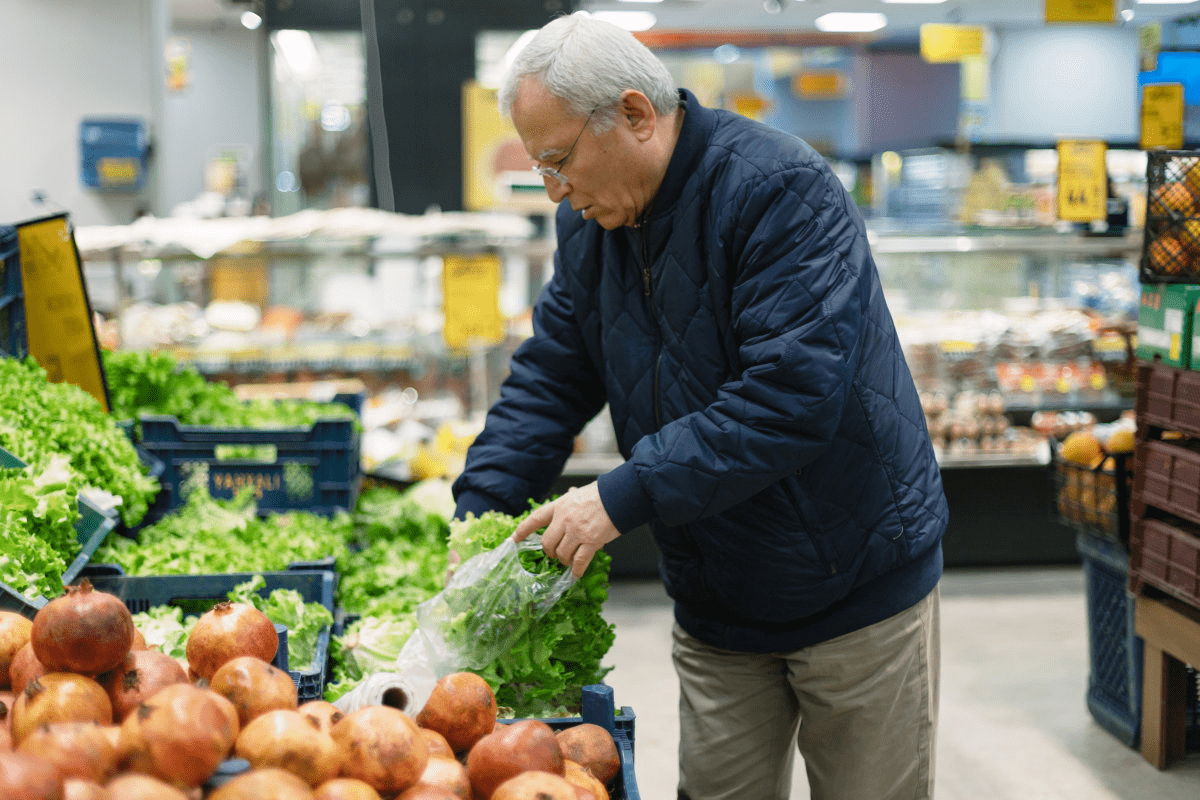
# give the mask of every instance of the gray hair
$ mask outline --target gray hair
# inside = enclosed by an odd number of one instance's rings
[[[584,10],[559,17],[543,26],[517,54],[505,74],[499,94],[499,105],[502,114],[509,119],[521,79],[527,76],[537,79],[556,97],[564,101],[574,115],[585,117],[595,108],[592,128],[601,133],[613,125],[623,91],[633,88],[645,94],[659,115],[669,115],[679,107],[679,97],[674,80],[664,64],[629,32],[593,17]]]

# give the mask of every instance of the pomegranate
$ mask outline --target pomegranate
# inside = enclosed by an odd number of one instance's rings
[[[106,787],[112,800],[189,800],[188,795],[181,790],[151,776],[135,773],[126,773],[117,776],[108,783]]]
[[[173,658],[159,651],[143,649],[130,651],[119,668],[98,677],[98,681],[106,691],[112,704],[114,720],[119,723],[144,700],[165,686],[188,681],[186,673]]]
[[[336,778],[319,785],[314,791],[314,800],[381,800],[380,794],[368,784],[360,780],[352,778]]]
[[[47,671],[38,659],[30,642],[21,648],[14,656],[9,669],[11,691],[18,695],[22,692],[31,680],[47,673]]]
[[[525,719],[510,724],[497,726],[496,730],[481,739],[470,751],[467,758],[468,775],[474,792],[484,798],[489,798],[499,785],[525,771],[544,771],[560,776],[564,773],[563,756],[553,730],[543,721],[532,719]]]
[[[604,785],[610,784],[620,771],[621,765],[619,752],[611,734],[604,727],[591,723],[583,723],[556,732],[556,738],[565,758],[576,762],[586,768]]]
[[[609,795],[604,783],[599,780],[590,770],[574,761],[567,759],[564,763],[564,776],[568,782],[577,787],[588,791],[599,800],[609,800]]]
[[[103,725],[112,724],[112,707],[107,695],[95,680],[79,674],[51,672],[33,680],[17,698],[13,709],[12,736],[14,745],[19,746],[25,737],[42,725],[63,722],[93,722]]]
[[[424,783],[418,783],[396,796],[395,800],[460,800],[460,796],[443,787]]]
[[[0,689],[11,689],[11,681],[9,671],[13,658],[20,649],[30,642],[32,625],[30,620],[23,616],[14,612],[0,610]]]
[[[431,757],[437,757],[456,758],[455,753],[446,740],[440,733],[427,728],[420,728],[420,734],[427,744]]]
[[[445,676],[438,680],[430,696],[415,719],[419,726],[441,733],[455,753],[465,753],[478,741],[493,730],[497,717],[497,704],[493,691],[484,679],[472,672],[456,672]]]
[[[466,767],[455,758],[431,757],[424,771],[418,781],[418,785],[426,785],[435,786],[446,790],[456,797],[462,800],[469,800],[471,793],[471,788]]]
[[[223,664],[213,675],[208,688],[230,700],[237,709],[240,724],[243,728],[255,717],[272,710],[295,710],[298,706],[297,689],[289,674],[254,656],[238,656]]]
[[[341,776],[361,779],[385,796],[397,794],[416,783],[426,767],[429,757],[428,750],[420,736],[418,726],[404,712],[389,706],[368,706],[349,713],[333,727],[331,735],[340,750]]]
[[[268,797],[272,800],[313,800],[313,792],[309,785],[288,771],[277,768],[256,768],[240,774],[220,787],[210,794],[208,800],[263,800]]]
[[[563,777],[555,773],[533,770],[520,773],[500,784],[490,796],[490,800],[578,800],[579,796],[574,786]]]
[[[319,699],[305,702],[296,709],[307,718],[321,731],[329,733],[333,725],[345,715],[343,711],[331,702]]]
[[[62,777],[58,767],[45,759],[24,753],[7,752],[0,754],[0,796],[6,800],[63,800]]]
[[[269,618],[251,604],[222,601],[200,617],[189,634],[186,646],[186,656],[190,670],[198,677],[210,680],[220,667],[235,657],[252,655],[268,663],[273,659],[278,648],[278,634]]]
[[[18,751],[44,758],[57,766],[64,778],[77,778],[102,784],[117,772],[117,751],[102,728],[94,723],[81,723],[75,722],[44,725],[29,733],[20,744]]]
[[[277,767],[289,771],[314,787],[337,776],[340,768],[338,748],[329,734],[322,731],[299,712],[290,710],[273,710],[260,715],[244,726],[236,741],[235,753],[256,768]]]
[[[32,623],[31,642],[36,656],[48,672],[66,671],[89,675],[95,675],[117,668],[130,650],[134,639],[134,627],[131,614],[123,602],[112,594],[93,590],[90,580],[84,579],[77,585],[67,587],[66,593],[50,601],[37,612]]]
[[[119,749],[125,753],[129,770],[157,778],[178,787],[198,786],[214,773],[219,764],[229,755],[235,739],[234,730],[226,713],[208,690],[185,683],[168,685],[149,698],[122,722]]]
[[[63,800],[112,800],[112,796],[106,787],[100,784],[77,778],[66,778],[63,783]]]

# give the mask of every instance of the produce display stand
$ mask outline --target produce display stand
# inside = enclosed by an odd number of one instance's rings
[[[100,509],[82,496],[77,497],[79,516],[75,528],[81,550],[62,575],[64,586],[75,582],[101,543],[117,524],[117,517]],[[14,611],[32,619],[40,608],[48,602],[48,598],[40,596],[28,597],[0,581],[0,609]],[[25,468],[25,463],[6,451],[0,448],[0,467],[11,468]]]
[[[605,728],[612,735],[620,756],[621,770],[608,789],[611,800],[640,800],[640,794],[637,788],[634,761],[635,714],[630,707],[623,706],[617,714],[612,688],[602,683],[582,687],[582,698],[581,715],[576,717],[546,718],[541,719],[555,730],[561,730],[585,723],[595,724]],[[500,722],[513,722],[517,720],[500,720]]]
[[[133,614],[158,606],[182,607],[186,613],[199,614],[217,602],[225,599],[229,591],[260,574],[266,583],[256,593],[264,597],[276,589],[295,589],[306,603],[318,602],[333,613],[336,574],[330,571],[301,568],[272,572],[229,573],[204,575],[130,576],[114,565],[92,565],[83,572],[95,589],[113,594],[122,600]],[[277,626],[280,635],[280,650],[276,655],[275,664],[289,673],[297,687],[299,702],[323,698],[332,627],[327,626],[319,633],[314,661],[308,667],[293,669],[287,662],[286,631]]]
[[[1160,770],[1196,747],[1196,675],[1187,664],[1200,664],[1200,610],[1172,598],[1154,599],[1140,595],[1136,600],[1136,632],[1144,641],[1144,669],[1141,753],[1145,759]]]

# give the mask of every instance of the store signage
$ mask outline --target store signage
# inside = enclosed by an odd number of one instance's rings
[[[985,44],[985,28],[977,26],[927,23],[920,26],[920,52],[923,59],[930,63],[956,62],[966,57],[983,55]]]
[[[62,214],[18,225],[18,238],[25,305],[26,326],[30,354],[46,370],[50,381],[75,384],[94,396],[105,409],[109,408],[107,390],[80,261],[66,215]]]
[[[805,99],[839,99],[845,95],[845,81],[841,72],[830,70],[820,71],[802,71],[793,78],[793,94]]]
[[[1104,141],[1088,140],[1064,140],[1057,143],[1058,159],[1058,217],[1063,220],[1081,222],[1106,219],[1107,214],[1107,188],[1106,145]]]
[[[1114,0],[1046,0],[1045,7],[1045,21],[1052,23],[1113,23],[1116,18],[1116,5]]]
[[[1182,83],[1164,83],[1162,84],[1147,84],[1142,87],[1140,146],[1144,149],[1181,149],[1183,144],[1184,91]]]
[[[492,253],[476,254],[447,254],[443,260],[443,285],[444,339],[449,347],[462,348],[478,344],[496,344],[503,340],[505,333],[505,322],[499,307],[499,294],[501,267],[499,255]]]

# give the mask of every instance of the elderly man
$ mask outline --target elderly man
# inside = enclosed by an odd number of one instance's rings
[[[550,489],[583,426],[608,402],[624,464],[539,508],[513,534],[519,539],[544,526],[544,551],[581,574],[599,548],[636,526],[650,524],[661,554],[660,573],[675,606],[674,660],[680,683],[680,798],[787,798],[796,748],[804,759],[814,800],[921,798],[932,794],[939,669],[937,592],[947,508],[921,407],[889,314],[858,210],[821,158],[796,137],[704,105],[676,87],[663,64],[629,34],[580,12],[548,23],[515,58],[499,97],[558,210],[555,273],[534,308],[534,334],[513,356],[511,371],[455,486],[458,516],[493,509],[519,514]]]

